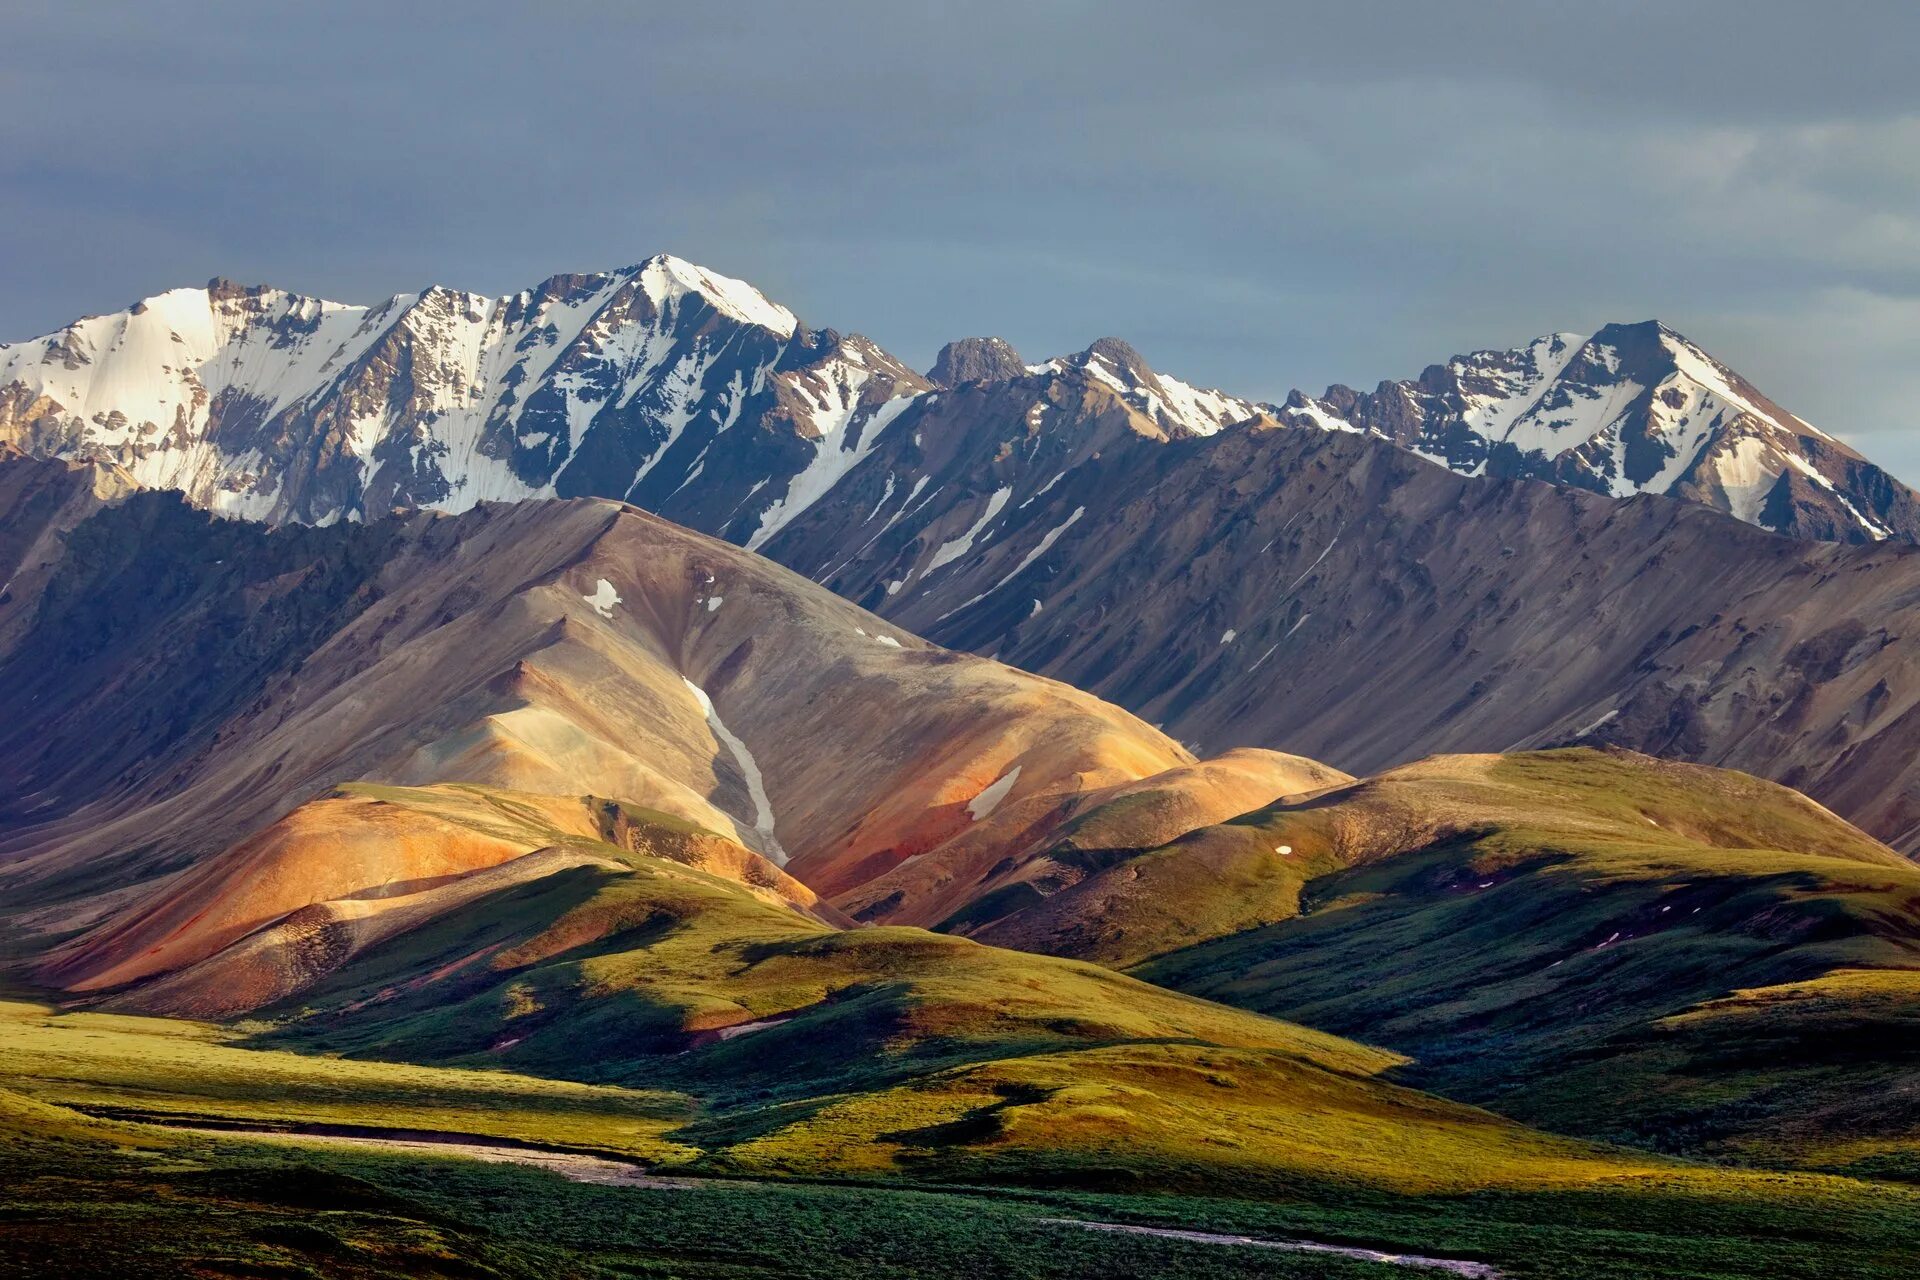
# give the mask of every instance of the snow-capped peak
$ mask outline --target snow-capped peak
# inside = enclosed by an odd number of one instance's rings
[[[691,293],[701,296],[718,311],[739,322],[760,326],[784,338],[791,337],[798,327],[798,321],[792,312],[768,299],[746,282],[712,272],[678,257],[661,253],[643,264],[636,273],[641,285],[656,305],[663,307]]]
[[[1732,370],[1670,327],[1651,321],[1607,325],[1590,335],[1556,332],[1509,350],[1481,350],[1429,368],[1416,380],[1382,384],[1370,394],[1335,385],[1318,399],[1294,393],[1280,416],[1295,426],[1368,430],[1462,473],[1535,476],[1622,497],[1651,492],[1690,498],[1777,531],[1867,539],[1883,538],[1912,503],[1903,490],[1871,481],[1863,487],[1854,472],[1866,463],[1851,450],[1773,403]]]

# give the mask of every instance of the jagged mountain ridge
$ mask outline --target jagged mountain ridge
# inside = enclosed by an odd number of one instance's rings
[[[199,506],[247,518],[322,524],[414,506],[463,510],[483,500],[605,495],[660,509],[694,477],[709,479],[677,508],[683,522],[726,531],[745,542],[790,482],[807,471],[816,443],[854,443],[880,406],[928,383],[861,337],[809,330],[750,287],[665,255],[620,272],[554,276],[533,289],[498,299],[437,287],[365,309],[225,282],[164,293],[120,314],[82,320],[50,338],[0,349],[0,434],[32,454],[112,458],[149,487],[179,489]],[[718,510],[720,493],[757,493],[777,478],[781,483],[748,510]]]
[[[1651,491],[1696,501],[1773,531],[1823,540],[1867,541],[1896,535],[1913,541],[1915,494],[1845,445],[1777,405],[1738,374],[1665,325],[1607,325],[1592,335],[1553,333],[1515,350],[1475,352],[1426,369],[1418,380],[1381,383],[1371,394],[1336,385],[1317,399],[1293,392],[1279,416],[1292,424],[1372,431],[1464,475],[1532,476],[1619,497]]]
[[[1104,337],[1079,353],[1030,365],[999,338],[950,343],[924,378],[863,337],[810,329],[749,285],[664,254],[622,271],[556,276],[529,290],[497,299],[438,286],[365,308],[225,282],[170,292],[36,340],[0,347],[0,438],[39,456],[93,457],[123,465],[145,486],[180,489],[199,505],[245,518],[320,523],[417,505],[458,511],[483,500],[565,495],[616,497],[741,544],[762,547],[806,508],[836,495],[885,435],[924,441],[923,424],[949,390],[980,384],[1007,386],[999,420],[963,421],[938,413],[944,432],[1057,424],[1058,383],[1073,397],[1104,390],[1140,433],[1174,439],[1210,435],[1264,415],[1296,427],[1375,433],[1464,474],[1528,475],[1613,494],[1666,492],[1790,535],[1833,540],[1920,539],[1920,507],[1912,492],[1845,446],[1794,417],[1684,338],[1655,323],[1608,326],[1589,338],[1555,334],[1507,352],[1477,352],[1365,395],[1337,385],[1319,398],[1296,392],[1278,407],[1198,387],[1153,370],[1124,342]]]

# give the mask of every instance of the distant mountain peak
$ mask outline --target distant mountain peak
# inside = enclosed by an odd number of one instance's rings
[[[1621,498],[1646,491],[1691,499],[1779,533],[1830,540],[1863,541],[1920,534],[1920,504],[1913,493],[1841,443],[1773,402],[1749,382],[1675,329],[1651,319],[1603,326],[1591,334],[1551,333],[1509,350],[1478,350],[1426,368],[1417,380],[1382,383],[1370,394],[1335,384],[1321,397],[1290,395],[1281,417],[1294,425],[1363,431],[1383,437],[1462,474],[1537,477]]]
[[[1097,358],[1117,370],[1124,370],[1142,381],[1156,379],[1156,375],[1141,354],[1123,339],[1107,336],[1095,340],[1077,357],[1083,363]]]

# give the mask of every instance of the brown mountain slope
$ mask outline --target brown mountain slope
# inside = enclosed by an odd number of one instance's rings
[[[169,498],[145,493],[77,527],[24,635],[0,657],[0,883],[18,924],[69,941],[42,968],[61,984],[101,988],[195,961],[285,913],[493,867],[540,846],[436,829],[427,838],[330,829],[345,800],[288,812],[348,781],[419,787],[455,782],[546,796],[576,808],[583,793],[707,829],[782,864],[824,896],[847,891],[911,858],[933,867],[1059,824],[1143,778],[1196,799],[1167,810],[1199,823],[1297,789],[1301,765],[1268,752],[1236,757],[1226,789],[1170,738],[1088,694],[981,659],[935,649],[764,559],[609,501],[528,503],[358,526],[272,530],[210,519]],[[734,879],[768,879],[756,857],[719,870]],[[786,899],[807,907],[812,897],[783,875]],[[347,826],[383,824],[372,811]]]
[[[1462,478],[1367,436],[1257,427],[1172,445],[1116,435],[1080,456],[1045,491],[1017,489],[1007,503],[1021,518],[975,539],[969,557],[926,570],[944,533],[865,533],[865,510],[816,508],[768,549],[838,591],[946,644],[988,653],[1089,689],[1210,750],[1247,743],[1293,751],[1360,773],[1439,751],[1493,751],[1585,740],[1740,769],[1795,785],[1906,851],[1920,846],[1920,649],[1920,551],[1901,544],[1845,546],[1780,539],[1692,504],[1647,495],[1624,502],[1542,482]],[[966,482],[977,493],[994,493],[1011,461],[985,460]],[[856,547],[850,559],[809,556],[806,547]]]
[[[351,783],[332,796],[308,803],[254,837],[180,875],[104,928],[85,936],[56,960],[60,971],[87,974],[71,985],[80,992],[118,987],[165,973],[171,976],[133,996],[136,1007],[209,1017],[244,1011],[300,991],[362,950],[487,895],[576,866],[622,867],[630,854],[678,862],[747,886],[755,895],[831,925],[846,919],[766,859],[711,831],[653,812],[591,797],[542,796],[459,784],[418,789]]]
[[[1152,846],[1243,812],[1250,797],[1258,804],[1351,781],[1347,775],[1311,760],[1240,748],[1200,763],[1180,766],[1140,780],[1067,796],[1031,795],[995,813],[1002,821],[982,824],[927,854],[910,859],[843,892],[836,901],[859,917],[964,930],[964,920],[994,918],[1016,903],[1029,902],[1071,884],[1102,865],[1112,850]]]

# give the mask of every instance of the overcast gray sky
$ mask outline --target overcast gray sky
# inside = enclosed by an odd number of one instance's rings
[[[1789,407],[1920,483],[1920,7],[1910,3],[1325,3],[856,3],[132,5],[11,0],[0,51],[0,340],[16,340],[214,273],[360,302],[435,282],[506,293],[561,270],[615,267],[667,250],[753,282],[813,324],[860,330],[922,368],[946,338],[994,332],[1038,358],[1117,333],[1166,371],[1253,397],[1412,374],[1454,352],[1655,315],[1687,333]]]

